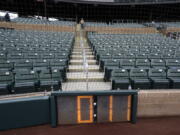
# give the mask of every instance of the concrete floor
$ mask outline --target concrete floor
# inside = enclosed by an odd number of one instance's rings
[[[78,125],[58,126],[57,128],[53,128],[52,129],[50,125],[44,125],[32,127],[25,128],[15,129],[4,131],[0,131],[0,135],[180,135],[180,130],[179,125],[180,121],[180,117],[163,117],[165,118],[160,118],[142,119],[138,119],[138,120],[137,124],[125,123],[116,123],[96,124],[86,124]]]

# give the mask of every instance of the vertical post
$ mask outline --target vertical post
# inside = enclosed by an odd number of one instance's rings
[[[50,107],[51,111],[50,109],[51,121],[51,127],[56,127],[57,125],[57,114],[56,105],[55,96],[50,96]]]
[[[132,108],[131,115],[131,123],[135,124],[137,120],[136,116],[137,118],[137,109],[138,99],[138,95],[136,94],[132,96],[132,103],[131,110]]]
[[[86,90],[88,91],[89,86],[88,85],[88,80],[89,82],[88,77],[88,62],[86,56],[86,52],[84,46],[84,40],[83,39],[84,35],[83,34],[85,33],[81,33],[85,31],[82,31],[82,28],[80,31],[80,43],[82,51],[83,58],[83,62],[84,70],[86,77]]]
[[[46,0],[44,0],[44,16],[47,18],[45,19],[49,19],[47,17],[47,4]]]

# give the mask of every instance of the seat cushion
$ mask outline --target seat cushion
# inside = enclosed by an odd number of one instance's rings
[[[154,78],[153,80],[152,78],[152,85],[153,89],[167,89],[171,86],[169,84],[169,80],[167,79]]]
[[[156,78],[152,79],[153,82],[158,83],[169,83],[169,80],[167,79],[161,79]]]
[[[113,66],[109,67],[109,66],[105,68],[105,77],[104,75],[105,78],[104,79],[108,81],[110,80],[111,76],[111,72],[115,69],[119,69],[119,67],[113,67],[115,66],[111,67]]]
[[[117,80],[113,80],[112,83],[112,88],[113,90],[120,89],[126,89],[127,90],[130,84],[130,83],[129,79],[119,79]]]
[[[59,81],[57,81],[51,80],[53,81],[50,80],[48,81],[40,81],[40,85],[42,86],[43,85],[49,86],[47,85],[59,85]]]
[[[136,83],[145,83],[150,82],[149,79],[133,79],[133,82]]]
[[[15,83],[14,87],[25,87],[28,86],[26,87],[30,86],[34,86],[36,84],[33,82],[17,82],[19,83]]]
[[[114,80],[115,83],[129,83],[129,79],[117,79],[119,80]]]
[[[132,88],[135,89],[150,89],[151,88],[151,84],[149,79],[140,79],[136,78],[132,80]]]
[[[8,85],[9,84],[0,84],[0,95],[4,95],[9,94]]]
[[[6,83],[1,83],[0,85],[0,89],[6,89],[8,86],[8,84]]]
[[[180,78],[170,78],[173,82],[180,83]]]

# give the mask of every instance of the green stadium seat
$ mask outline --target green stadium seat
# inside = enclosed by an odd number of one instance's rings
[[[63,79],[64,82],[66,80],[66,76],[67,68],[68,61],[64,59],[57,59],[55,60],[50,61],[50,67],[52,70],[57,69],[61,72]]]
[[[100,70],[103,70],[104,68],[104,64],[106,60],[110,60],[112,57],[110,53],[108,53],[100,55],[99,61],[100,65]]]
[[[168,59],[170,60],[166,60],[166,66],[169,68],[180,68],[180,60],[178,59]]]
[[[147,71],[145,69],[137,68],[133,68],[135,69],[131,69],[130,72],[130,77],[133,90],[134,89],[150,89],[151,87],[151,83],[148,77]]]
[[[128,54],[124,54],[124,59],[132,59],[136,58],[136,55],[133,53],[126,53]]]
[[[168,69],[167,76],[170,80],[170,84],[171,88],[178,89],[180,88],[180,68],[175,68],[177,69]]]
[[[55,70],[43,70],[41,71],[39,76],[40,86],[40,91],[45,91],[45,90],[49,91],[54,90],[60,90],[61,88],[61,84],[62,78],[61,74],[58,69],[53,69]]]
[[[169,87],[169,79],[167,79],[166,71],[163,69],[151,68],[153,69],[150,69],[148,74],[150,79],[152,80],[152,88],[155,89],[168,89]]]
[[[26,59],[35,60],[40,59],[40,54],[36,53],[31,53],[27,54],[23,57]]]
[[[8,60],[6,61],[0,61],[0,70],[6,70],[4,71],[8,70],[9,70],[9,71],[13,69],[13,63]]]
[[[137,59],[136,62],[136,67],[138,68],[145,69],[149,69],[150,67],[150,61],[147,59]]]
[[[166,65],[164,60],[160,59],[152,59],[151,62],[151,67],[154,68],[166,69]]]
[[[113,59],[114,60],[109,60],[105,61],[104,72],[105,70],[104,79],[105,81],[109,81],[111,78],[111,74],[112,70],[120,68],[119,67],[119,60]]]
[[[110,76],[112,76],[111,81],[112,79],[112,90],[121,89],[125,89],[126,91],[129,87],[130,83],[129,77],[129,73],[127,69],[115,69],[112,71],[112,75]]]
[[[45,59],[40,60],[42,59],[38,60],[35,60],[33,63],[33,70],[38,71],[44,70],[45,69],[49,69],[49,61]]]
[[[10,94],[12,89],[12,85],[13,77],[12,72],[6,71],[0,71],[0,95],[3,95]]]
[[[148,55],[144,53],[137,53],[135,57],[137,58],[135,59],[147,59]]]
[[[124,54],[120,53],[116,54],[114,54],[112,55],[112,59],[118,59],[116,60],[124,59]]]
[[[121,60],[120,61],[120,67],[123,68],[128,69],[135,68],[135,59],[123,59]]]
[[[53,53],[49,53],[45,52],[47,53],[41,55],[41,59],[43,59],[50,60],[55,58],[54,54]]]
[[[33,69],[33,65],[32,61],[26,60],[18,60],[20,61],[16,61],[14,64],[14,70],[20,70],[25,69],[32,70]]]
[[[161,54],[157,53],[150,53],[148,56],[149,59],[161,59]]]
[[[21,71],[17,71],[15,74],[14,90],[15,93],[25,93],[34,92],[38,91],[38,74],[33,70],[23,70],[23,72]]]

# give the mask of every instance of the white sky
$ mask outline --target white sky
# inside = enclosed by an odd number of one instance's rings
[[[14,19],[18,17],[18,14],[17,13],[13,13],[9,12],[10,19]],[[6,11],[0,11],[0,17],[4,17],[6,13]]]

